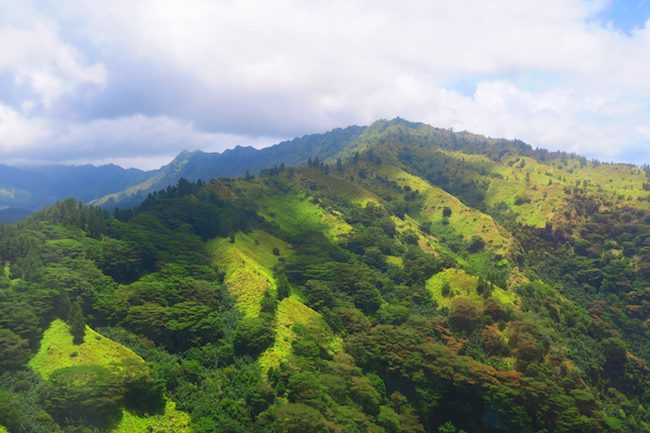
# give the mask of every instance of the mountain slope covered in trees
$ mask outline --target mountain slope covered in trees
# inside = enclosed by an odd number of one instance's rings
[[[494,140],[396,120],[377,123],[363,130],[338,158],[309,156],[307,166],[296,168],[278,164],[256,176],[191,182],[181,178],[174,186],[150,194],[138,207],[109,213],[68,199],[15,225],[0,227],[0,258],[5,264],[0,284],[0,425],[12,432],[104,431],[273,432],[486,432],[650,432],[650,172],[642,167],[598,163],[571,155],[535,150],[518,141]]]

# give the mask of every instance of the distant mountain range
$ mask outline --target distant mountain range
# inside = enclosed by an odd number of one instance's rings
[[[31,167],[12,167],[0,164],[0,222],[14,222],[26,216],[35,211],[67,197],[74,197],[81,201],[87,202],[110,193],[124,189],[131,185],[139,183],[151,176],[150,172],[134,169],[125,169],[115,165],[106,165],[97,167],[92,165],[74,166],[57,165],[53,166]]]

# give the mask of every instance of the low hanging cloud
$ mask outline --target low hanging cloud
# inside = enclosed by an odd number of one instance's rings
[[[0,6],[6,18],[0,21],[0,43],[0,161],[27,162],[118,162],[128,165],[153,166],[185,148],[219,150],[239,144],[264,146],[278,139],[396,116],[496,137],[519,138],[535,146],[572,151],[607,160],[650,162],[650,29],[650,24],[625,32],[597,19],[609,4],[604,1],[568,0],[426,1],[300,1],[296,0],[224,2],[84,1],[66,0],[43,5],[39,2]]]

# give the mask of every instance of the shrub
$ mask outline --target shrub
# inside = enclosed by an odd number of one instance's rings
[[[531,201],[531,199],[525,196],[516,196],[514,200],[514,204],[517,206],[520,206],[524,204],[532,202]]]

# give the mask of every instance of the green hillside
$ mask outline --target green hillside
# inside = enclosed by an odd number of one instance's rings
[[[225,283],[231,295],[235,298],[237,307],[246,315],[255,316],[259,314],[265,291],[276,292],[276,283],[272,270],[280,258],[292,254],[292,248],[285,242],[261,230],[257,230],[250,233],[237,232],[230,238],[214,239],[208,243],[208,250],[212,252],[215,262],[225,273]],[[274,250],[278,255],[274,256]]]
[[[69,325],[58,319],[51,323],[49,327],[43,334],[39,350],[27,364],[40,375],[47,380],[55,371],[71,367],[92,366],[104,367],[109,370],[117,377],[124,375],[126,370],[133,369],[135,365],[144,365],[144,360],[126,347],[98,333],[86,325],[84,341],[80,344],[74,344],[72,335],[69,330]],[[121,409],[120,416],[116,423],[108,427],[111,433],[163,433],[168,431],[181,432],[190,432],[189,425],[189,416],[185,413],[177,410],[174,402],[167,400],[159,413],[148,415],[124,408]]]
[[[132,362],[143,362],[140,357],[127,348],[99,334],[90,328],[86,327],[84,342],[78,345],[73,344],[73,337],[68,328],[67,324],[61,320],[55,320],[43,334],[39,350],[29,362],[29,366],[47,379],[53,371],[63,368],[84,365],[96,365],[109,368],[119,368],[119,363]]]
[[[308,164],[296,167],[298,156],[242,178],[179,182],[149,195],[139,206],[110,213],[67,199],[13,226],[0,226],[0,378],[0,424],[11,432],[70,432],[399,433],[650,433],[650,168],[588,161],[580,156],[533,149],[523,143],[443,130],[398,119],[295,141]],[[186,155],[182,167],[209,170],[199,155]]]

